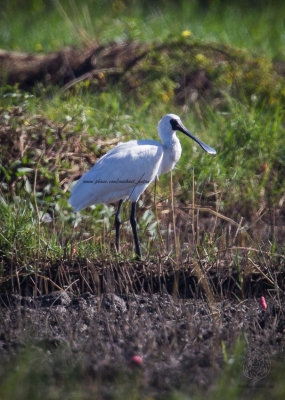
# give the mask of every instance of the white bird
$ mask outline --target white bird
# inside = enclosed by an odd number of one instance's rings
[[[116,240],[116,250],[119,251],[119,237],[121,221],[120,213],[123,201],[130,199],[132,204],[131,209],[130,221],[133,233],[136,254],[140,259],[141,251],[137,231],[136,206],[138,199],[148,186],[152,182],[160,175],[172,170],[180,158],[182,150],[180,142],[176,134],[177,129],[182,132],[195,141],[209,154],[216,154],[215,150],[201,141],[186,129],[181,120],[176,114],[166,114],[159,122],[157,128],[161,142],[152,140],[134,140],[124,143],[120,143],[101,157],[95,165],[87,172],[82,176],[72,189],[69,202],[76,212],[94,204],[109,203],[119,201],[118,207],[115,218]]]

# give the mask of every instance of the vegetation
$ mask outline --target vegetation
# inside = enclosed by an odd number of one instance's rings
[[[0,47],[6,50],[45,53],[70,45],[85,48],[96,42],[108,49],[115,43],[134,43],[149,47],[140,59],[127,68],[104,68],[94,77],[55,85],[39,81],[30,86],[10,85],[3,76],[0,91],[0,293],[3,304],[12,304],[13,296],[42,297],[54,291],[65,291],[74,301],[88,291],[98,299],[111,292],[122,297],[132,295],[159,296],[166,292],[178,301],[191,298],[201,299],[216,330],[210,345],[218,344],[209,357],[222,359],[219,365],[211,364],[211,389],[192,387],[184,390],[185,378],[181,372],[181,387],[158,391],[154,383],[144,384],[145,376],[139,368],[120,368],[116,363],[112,388],[103,398],[155,398],[184,399],[201,397],[238,399],[247,396],[262,399],[269,395],[274,399],[283,398],[285,387],[283,382],[284,364],[277,356],[284,342],[276,339],[273,347],[269,332],[270,323],[275,339],[284,329],[284,264],[285,140],[284,107],[285,99],[284,2],[239,2],[235,3],[198,1],[162,2],[142,4],[135,1],[56,1],[48,3],[28,0],[24,9],[20,9],[18,0],[5,2],[1,14]],[[139,222],[144,258],[140,263],[132,259],[133,249],[127,207],[123,208],[122,251],[120,255],[115,254],[113,225],[114,205],[91,207],[75,216],[67,202],[71,184],[100,157],[118,142],[136,138],[157,138],[156,126],[161,116],[170,112],[177,113],[190,130],[218,151],[215,158],[205,154],[186,138],[181,138],[183,155],[173,173],[173,185],[169,185],[169,175],[165,175],[142,196],[139,206]],[[0,397],[4,399],[45,398],[92,398],[111,382],[108,373],[95,371],[95,382],[86,360],[72,361],[76,350],[70,337],[55,345],[37,340],[37,324],[20,319],[14,328],[16,338],[10,338],[7,309],[0,312],[5,327],[0,335],[0,344],[10,342],[4,355],[10,368],[0,368]],[[268,353],[275,354],[269,376],[263,380],[264,386],[256,389],[245,386],[241,371],[248,343],[247,330],[238,329],[230,334],[221,315],[219,321],[215,321],[215,306],[224,302],[250,302],[261,296],[270,297],[272,304],[267,311],[269,320],[263,325],[257,312],[253,326],[267,326],[262,330],[256,328],[252,334],[257,341],[266,335]],[[109,335],[105,345],[122,340],[109,333],[117,329],[118,317],[112,314],[106,328]],[[181,323],[181,314],[168,315],[165,309],[156,308],[162,327],[171,320]],[[162,340],[161,345],[145,344],[145,353],[148,361],[154,351],[158,358],[167,342]],[[169,345],[169,354],[181,345],[178,331],[171,331],[173,348]],[[58,317],[46,330],[51,333],[54,326],[63,331],[69,326]],[[128,325],[134,342],[141,320]],[[34,326],[20,342],[20,326]],[[197,333],[192,336],[183,330],[182,338],[196,340]],[[155,375],[156,363],[149,361],[148,369]],[[76,322],[74,318],[74,336],[79,341]],[[153,343],[160,343],[157,332],[153,336]],[[228,332],[226,340],[217,326]],[[179,372],[186,366],[183,360],[179,365]],[[248,305],[245,321],[252,311]],[[79,346],[83,359],[87,352]],[[88,342],[88,353],[94,343]],[[13,351],[13,343],[21,348]],[[171,201],[174,195],[174,215]],[[115,357],[123,350],[114,351]]]

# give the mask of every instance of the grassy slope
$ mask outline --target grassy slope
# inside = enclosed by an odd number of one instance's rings
[[[204,7],[202,2],[196,1],[181,1],[175,4],[158,1],[142,7],[141,2],[116,0],[112,1],[57,1],[48,3],[31,0],[25,3],[26,7],[21,8],[21,12],[15,13],[18,1],[8,1],[2,12],[0,47],[8,49],[28,51],[48,51],[60,48],[64,45],[72,45],[81,43],[84,38],[96,39],[101,43],[107,43],[113,40],[140,40],[144,41],[156,39],[165,40],[170,35],[177,35],[187,29],[204,41],[216,41],[238,47],[249,49],[260,55],[265,55],[271,58],[284,59],[285,55],[284,30],[284,2],[279,1],[273,3],[265,1],[259,2],[238,2],[231,4],[221,1],[209,2],[208,6]]]

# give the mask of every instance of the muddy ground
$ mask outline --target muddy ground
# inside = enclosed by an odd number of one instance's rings
[[[1,359],[7,361],[27,348],[41,349],[47,360],[57,359],[59,352],[64,359],[65,368],[77,369],[87,382],[97,382],[101,398],[113,398],[116,382],[123,375],[133,381],[134,375],[139,377],[139,386],[142,393],[154,395],[180,390],[191,392],[199,387],[207,391],[218,376],[224,364],[237,362],[234,358],[242,355],[233,355],[233,346],[238,337],[242,337],[245,345],[244,359],[238,361],[241,365],[240,382],[250,388],[258,382],[265,382],[271,368],[272,358],[284,354],[285,320],[284,309],[285,299],[267,298],[267,310],[263,309],[257,299],[249,299],[241,302],[225,300],[209,307],[205,301],[194,299],[176,299],[167,293],[138,295],[118,296],[114,294],[104,294],[99,297],[87,293],[77,297],[73,297],[67,293],[58,291],[44,296],[33,297],[22,297],[17,295],[7,298],[2,297],[0,316],[0,349]],[[131,361],[132,355],[139,355],[143,360],[142,366],[134,365]]]

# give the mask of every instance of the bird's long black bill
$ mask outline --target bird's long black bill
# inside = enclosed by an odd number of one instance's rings
[[[184,125],[179,123],[179,126],[175,127],[182,132],[199,144],[202,148],[205,151],[210,154],[216,155],[216,151],[212,148],[200,140],[194,135],[185,128]]]

